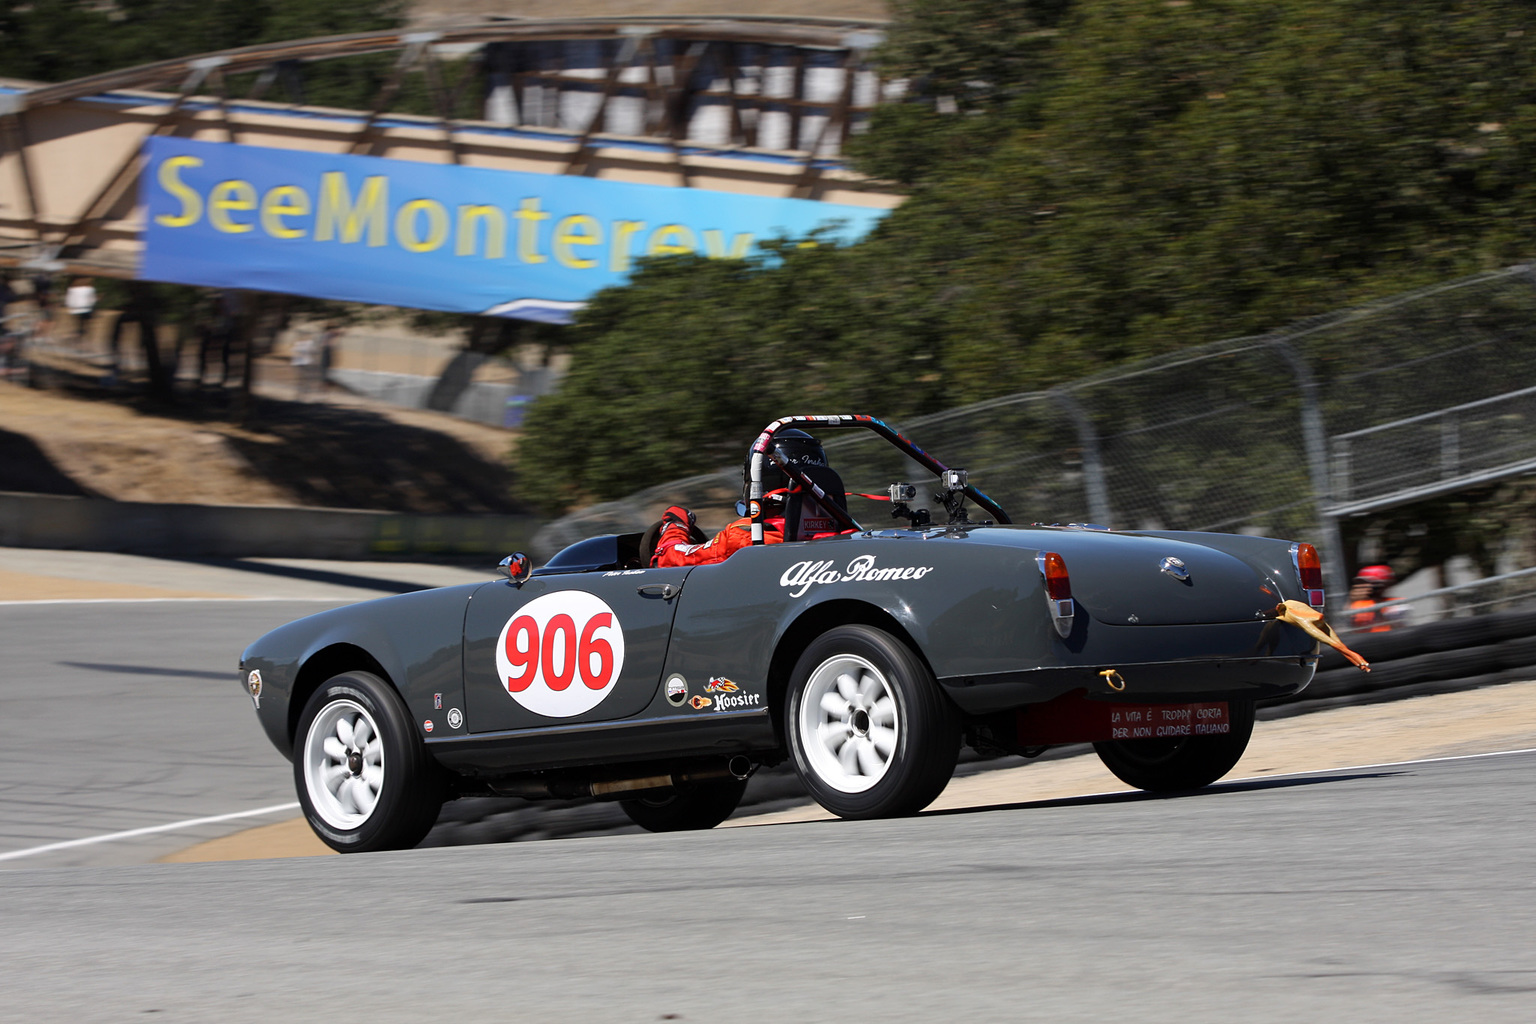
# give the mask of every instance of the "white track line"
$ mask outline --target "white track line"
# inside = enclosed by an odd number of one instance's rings
[[[0,862],[54,851],[177,830],[203,825],[293,810],[300,806],[296,801],[249,810],[219,815],[203,817],[165,824],[47,844],[0,854]]]
[[[1223,779],[1217,785],[1232,784],[1331,772],[1354,771],[1370,769],[1409,766],[1415,765],[1536,753],[1536,748],[1521,748],[1509,750],[1463,755],[1456,755],[1380,763],[1316,769],[1266,775],[1247,776],[1235,779]]]

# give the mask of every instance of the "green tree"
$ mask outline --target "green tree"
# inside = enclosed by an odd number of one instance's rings
[[[275,41],[397,27],[401,22],[405,0],[119,0],[107,5],[95,0],[31,0],[21,3],[7,1],[0,5],[0,75],[44,81],[59,81],[180,56]]]
[[[907,83],[907,102],[883,105],[873,112],[870,131],[850,140],[849,151],[866,173],[908,186],[952,176],[956,168],[986,155],[1002,138],[1022,125],[1037,123],[1045,90],[1054,70],[1052,46],[1072,0],[893,0],[893,20],[886,39],[876,55],[884,77]]]
[[[893,335],[883,330],[907,297],[901,281],[871,279],[851,251],[833,245],[779,241],[751,260],[721,260],[690,256],[643,260],[631,286],[601,291],[583,311],[572,329],[575,359],[559,391],[533,404],[518,453],[522,477],[548,488],[541,497],[551,511],[586,501],[618,495],[683,474],[737,464],[752,436],[776,416],[803,411],[834,412],[877,405],[896,413],[931,411],[943,406],[932,350],[919,329]]]

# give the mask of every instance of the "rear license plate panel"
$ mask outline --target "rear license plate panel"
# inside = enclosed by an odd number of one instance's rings
[[[1093,701],[1074,695],[1022,710],[1017,713],[1017,742],[1022,746],[1055,745],[1066,743],[1118,740],[1185,738],[1231,733],[1231,715],[1228,702],[1152,704]]]

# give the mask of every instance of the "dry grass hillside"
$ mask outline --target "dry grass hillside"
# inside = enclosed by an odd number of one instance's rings
[[[350,400],[325,403],[263,398],[251,427],[234,426],[219,406],[186,404],[173,409],[159,409],[90,391],[40,391],[0,382],[0,490],[99,496],[124,501],[303,505],[391,510],[427,514],[519,511],[506,458],[512,434],[442,415]]]

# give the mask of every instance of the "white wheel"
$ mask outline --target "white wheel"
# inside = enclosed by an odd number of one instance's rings
[[[876,666],[864,658],[851,654],[840,654],[823,662],[812,672],[799,705],[800,733],[805,739],[805,753],[818,777],[827,785],[843,793],[862,793],[885,776],[896,750],[900,727],[898,707],[886,678]]]
[[[328,824],[338,829],[352,830],[363,824],[376,809],[385,774],[384,748],[377,724],[361,705],[350,699],[338,699],[322,707],[314,719],[306,736],[303,754],[306,786],[315,812]]]
[[[844,818],[888,817],[914,813],[931,803],[945,787],[955,766],[959,743],[959,719],[923,661],[910,648],[890,634],[864,624],[834,627],[811,642],[800,657],[788,683],[785,722],[789,751],[802,782],[824,808]]]
[[[310,697],[299,719],[293,767],[299,799],[311,827],[321,840],[342,853],[405,848],[418,844],[432,826],[447,794],[446,776],[427,753],[400,696],[381,677],[356,670],[330,678]]]

